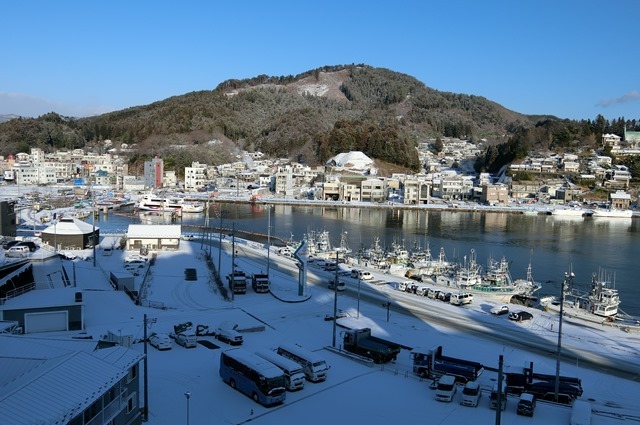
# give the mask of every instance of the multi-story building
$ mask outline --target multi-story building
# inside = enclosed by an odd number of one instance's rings
[[[144,161],[144,179],[146,187],[152,189],[159,189],[163,187],[163,183],[164,169],[163,160],[155,156],[152,161]]]
[[[202,189],[206,185],[207,177],[207,167],[205,164],[201,164],[197,162],[193,162],[191,167],[185,167],[184,187],[186,192],[196,192]]]
[[[509,200],[509,190],[506,185],[498,184],[483,184],[482,189],[481,202],[490,205],[507,205]]]

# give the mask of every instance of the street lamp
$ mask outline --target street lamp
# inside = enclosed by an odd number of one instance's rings
[[[184,393],[184,394],[186,398],[186,424],[189,425],[189,416],[190,412],[189,405],[189,400],[191,395],[192,394],[188,391]]]

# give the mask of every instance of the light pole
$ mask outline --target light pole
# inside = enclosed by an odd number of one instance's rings
[[[189,402],[191,394],[188,390],[187,392],[184,393],[184,394],[186,398],[186,425],[189,425],[189,417],[190,413]]]

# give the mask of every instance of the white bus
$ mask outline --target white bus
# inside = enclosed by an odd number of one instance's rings
[[[286,395],[284,372],[272,363],[239,347],[221,352],[219,373],[224,382],[228,383],[231,387],[240,391],[262,405],[269,406],[284,402]]]
[[[278,354],[291,360],[297,363],[302,367],[306,377],[309,381],[318,382],[326,380],[329,367],[324,359],[319,355],[296,344],[290,344],[286,343],[279,346],[277,350]]]
[[[297,363],[276,353],[274,350],[257,350],[255,354],[274,364],[284,372],[286,387],[289,391],[294,391],[304,389],[305,375],[301,366]]]

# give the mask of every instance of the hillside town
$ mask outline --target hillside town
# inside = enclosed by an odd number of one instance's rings
[[[358,151],[340,153],[321,166],[311,166],[284,159],[267,158],[260,152],[246,152],[236,155],[237,162],[217,165],[195,162],[181,170],[167,170],[161,157],[148,158],[141,174],[129,169],[128,155],[134,148],[121,143],[116,150],[111,140],[103,141],[104,153],[88,152],[82,149],[48,153],[36,148],[0,159],[3,184],[40,185],[73,184],[77,186],[93,185],[112,190],[138,194],[161,190],[191,194],[206,193],[212,197],[224,195],[249,200],[273,197],[282,199],[335,201],[345,203],[358,202],[418,205],[440,202],[467,201],[494,206],[507,206],[512,203],[577,204],[626,210],[630,208],[637,196],[632,185],[632,173],[626,166],[615,164],[613,158],[640,155],[640,132],[625,131],[623,135],[603,134],[599,149],[567,153],[539,152],[518,163],[512,163],[495,175],[474,172],[474,164],[484,144],[456,138],[431,139],[419,144],[416,150],[421,166],[420,173],[392,173],[383,177],[374,159]],[[221,143],[214,139],[210,144]]]

